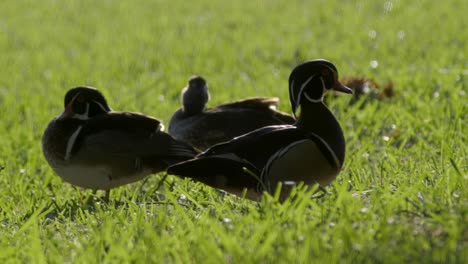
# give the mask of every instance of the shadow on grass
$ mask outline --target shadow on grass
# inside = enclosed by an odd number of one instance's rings
[[[128,196],[116,195],[108,197],[104,195],[100,195],[98,191],[81,191],[79,187],[74,187],[80,195],[74,196],[70,198],[60,199],[61,196],[57,194],[52,185],[47,185],[47,188],[50,193],[47,205],[42,207],[41,212],[47,220],[55,220],[59,219],[73,221],[80,217],[105,211],[122,210],[128,209],[135,206],[150,205],[174,205],[171,202],[166,200],[166,197],[160,190],[166,181],[165,175],[156,186],[144,190],[147,180],[143,181],[138,189],[136,189],[132,195]],[[23,217],[29,219],[39,207],[33,206],[36,210],[32,210]],[[171,184],[167,184],[169,189],[173,188]]]

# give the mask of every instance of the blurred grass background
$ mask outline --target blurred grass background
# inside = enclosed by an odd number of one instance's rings
[[[116,1],[5,0],[0,5],[0,165],[6,168],[0,172],[0,261],[5,262],[189,262],[226,263],[343,262],[466,262],[468,238],[467,195],[467,91],[468,3],[462,0],[440,1],[357,1],[278,1]],[[350,105],[348,97],[332,98],[329,106],[342,124],[348,146],[345,169],[324,198],[293,201],[281,205],[267,198],[258,205],[222,194],[207,187],[172,177],[162,190],[155,190],[159,177],[151,177],[145,185],[137,183],[114,190],[112,204],[102,204],[91,192],[74,189],[54,175],[42,156],[40,140],[46,124],[63,110],[63,96],[68,89],[81,85],[92,85],[103,91],[114,110],[139,111],[166,121],[179,106],[179,92],[192,74],[200,74],[207,78],[212,96],[211,105],[251,96],[278,96],[282,99],[281,110],[289,111],[287,79],[295,64],[314,58],[325,58],[335,63],[342,76],[364,76],[382,83],[393,82],[396,96],[389,100]]]

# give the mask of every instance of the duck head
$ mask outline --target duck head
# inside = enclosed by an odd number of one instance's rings
[[[185,112],[189,114],[194,114],[202,112],[205,108],[206,104],[209,100],[210,96],[209,95],[208,87],[204,78],[200,76],[192,76],[189,80],[187,86],[183,89],[182,94],[182,104]]]
[[[305,62],[295,67],[291,73],[289,79],[289,95],[293,114],[295,115],[300,104],[305,102],[316,103],[322,103],[324,96],[328,90],[334,90],[345,93],[351,94],[352,90],[341,83],[338,79],[338,71],[334,64],[326,60],[320,59]]]
[[[74,119],[85,120],[101,114],[107,113],[111,111],[111,109],[102,93],[93,87],[88,87],[84,86],[82,87],[76,87],[71,89],[66,93],[64,101],[64,106],[65,108],[58,118],[61,120],[70,118]]]

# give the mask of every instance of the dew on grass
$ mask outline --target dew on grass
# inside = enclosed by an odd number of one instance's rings
[[[232,230],[234,227],[233,223],[231,218],[226,218],[228,217],[222,219],[222,223],[230,230]]]
[[[42,77],[46,80],[51,80],[53,76],[53,72],[50,70],[48,69],[42,72]]]
[[[417,195],[418,199],[422,202],[424,203],[425,200],[423,194],[420,192],[418,192]]]
[[[357,251],[361,251],[363,247],[361,244],[356,243],[352,245],[352,248]]]
[[[285,186],[293,186],[297,183],[294,181],[284,181],[283,184]]]
[[[386,13],[390,12],[393,8],[393,3],[390,1],[388,1],[384,3],[384,9]]]
[[[280,72],[281,71],[277,68],[273,69],[272,72],[273,76],[279,76]]]
[[[405,37],[405,31],[401,30],[399,31],[398,31],[397,35],[398,39],[403,40]]]
[[[240,78],[245,81],[250,81],[251,79],[250,75],[246,72],[241,72],[240,74]]]
[[[184,194],[181,194],[178,199],[178,202],[182,204],[187,202],[187,198],[186,197]]]
[[[441,74],[447,74],[451,71],[449,69],[445,68],[441,68],[437,71]]]

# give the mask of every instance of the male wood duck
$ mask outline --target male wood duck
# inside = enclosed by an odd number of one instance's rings
[[[163,132],[163,127],[160,121],[151,117],[136,113],[112,111],[102,93],[93,87],[77,87],[68,91],[65,96],[65,109],[61,114],[50,122],[43,135],[42,142],[44,156],[54,171],[65,181],[77,186],[93,189],[106,190],[106,197],[108,197],[109,189],[140,180],[149,174],[164,171],[169,165],[192,158],[196,155],[197,151],[187,144],[176,140],[171,136]]]
[[[193,159],[173,165],[168,168],[168,173],[194,179],[215,188],[223,189],[240,197],[246,188],[246,197],[257,201],[264,192],[274,193],[278,184],[282,183],[283,187],[280,196],[281,201],[287,198],[294,183],[302,182],[307,185],[315,185],[326,186],[334,180],[342,168],[345,156],[345,142],[341,127],[331,112],[323,103],[324,94],[330,90],[334,90],[346,93],[352,93],[351,89],[339,82],[337,69],[332,63],[325,60],[312,60],[299,65],[291,72],[289,79],[289,92],[292,111],[294,115],[299,106],[301,107],[300,115],[294,125],[281,125],[264,127],[236,138],[228,142],[218,144],[210,148]]]
[[[207,85],[205,79],[199,76],[194,76],[189,79],[188,85],[183,89],[181,94],[182,102],[182,107],[175,112],[170,120],[169,125],[168,132],[177,139],[190,143],[193,146],[200,149],[205,149],[217,143],[228,141],[235,137],[265,126],[285,124],[292,124],[296,121],[292,116],[275,110],[279,103],[279,98],[267,98],[259,97],[246,99],[230,103],[219,105],[210,109],[206,109],[206,104],[209,100],[209,94]]]

